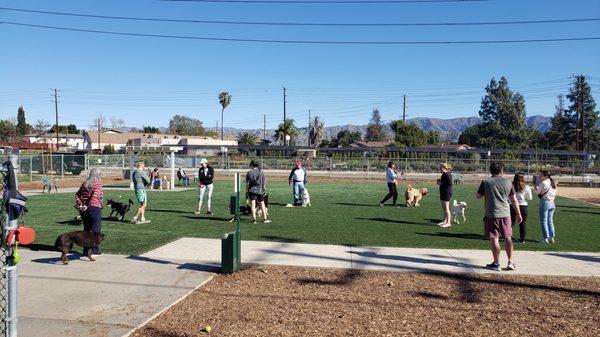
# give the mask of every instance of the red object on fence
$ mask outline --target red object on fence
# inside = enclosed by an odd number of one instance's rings
[[[8,233],[6,237],[6,241],[8,245],[14,245],[17,241],[21,245],[27,245],[33,242],[35,238],[35,233],[34,229],[30,227],[23,226],[12,230]]]

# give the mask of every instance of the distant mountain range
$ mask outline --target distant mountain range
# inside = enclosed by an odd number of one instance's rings
[[[467,127],[479,124],[483,121],[478,117],[469,117],[446,119],[421,117],[406,120],[409,123],[415,124],[425,131],[436,130],[440,132],[443,139],[450,139],[455,142],[459,136]],[[347,125],[325,126],[325,137],[329,139],[334,138],[341,130],[359,131],[363,136],[366,132],[367,125],[355,125],[349,124]],[[526,124],[541,132],[547,132],[551,127],[551,117],[537,115],[526,117]],[[249,129],[229,128],[225,127],[224,133],[229,136],[236,136],[244,132],[251,132],[258,133],[262,138],[263,134],[263,129]],[[306,127],[300,129],[299,141],[304,144],[308,137]],[[392,139],[393,133],[390,127],[386,123],[386,132]],[[267,136],[271,138],[274,133],[274,129],[267,129]]]

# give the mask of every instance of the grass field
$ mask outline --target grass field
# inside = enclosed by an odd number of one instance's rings
[[[454,199],[468,202],[466,224],[454,225],[450,228],[444,229],[436,226],[442,215],[436,186],[427,186],[432,193],[422,201],[420,208],[388,207],[381,208],[376,204],[387,191],[385,184],[367,183],[317,183],[309,185],[313,207],[306,208],[285,208],[285,204],[291,202],[291,193],[287,184],[273,182],[268,184],[271,205],[269,210],[273,222],[269,224],[252,224],[247,217],[242,220],[242,240],[257,240],[356,245],[444,248],[487,249],[489,244],[483,237],[481,221],[483,214],[482,201],[474,199],[475,186],[454,186]],[[235,226],[228,222],[230,216],[227,207],[233,184],[217,180],[213,197],[213,215],[193,215],[197,199],[197,190],[169,191],[150,191],[147,218],[153,221],[149,224],[136,225],[126,222],[111,221],[105,218],[103,222],[103,231],[107,236],[102,245],[104,252],[127,254],[138,254],[148,251],[180,237],[220,238],[223,233],[233,230]],[[555,218],[557,241],[554,245],[542,245],[535,242],[542,236],[537,211],[538,199],[530,201],[530,214],[528,222],[528,243],[516,247],[521,250],[593,251],[600,251],[600,207],[564,198],[558,198]],[[53,245],[55,239],[60,233],[80,229],[81,225],[73,221],[75,214],[73,194],[54,194],[30,197],[28,204],[30,211],[26,216],[26,224],[35,228],[37,233],[36,245]],[[126,190],[105,190],[105,198],[126,200],[133,197],[133,192]],[[403,201],[403,187],[399,186],[401,197]],[[108,217],[109,209],[104,209],[104,216]],[[131,210],[127,219],[134,215]]]

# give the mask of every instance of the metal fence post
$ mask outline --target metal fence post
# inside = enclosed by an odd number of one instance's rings
[[[33,169],[33,155],[30,155],[30,161],[29,168],[30,178],[30,182],[34,181],[33,180],[33,173],[32,175]]]
[[[64,169],[65,168],[64,161],[64,154],[61,154],[61,180],[64,180]]]

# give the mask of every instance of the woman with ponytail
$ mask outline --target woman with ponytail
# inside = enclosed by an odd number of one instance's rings
[[[537,187],[538,198],[540,198],[539,211],[543,237],[540,243],[554,243],[555,239],[555,232],[553,218],[555,207],[555,198],[557,194],[557,186],[556,182],[548,171],[541,171],[541,181]]]

